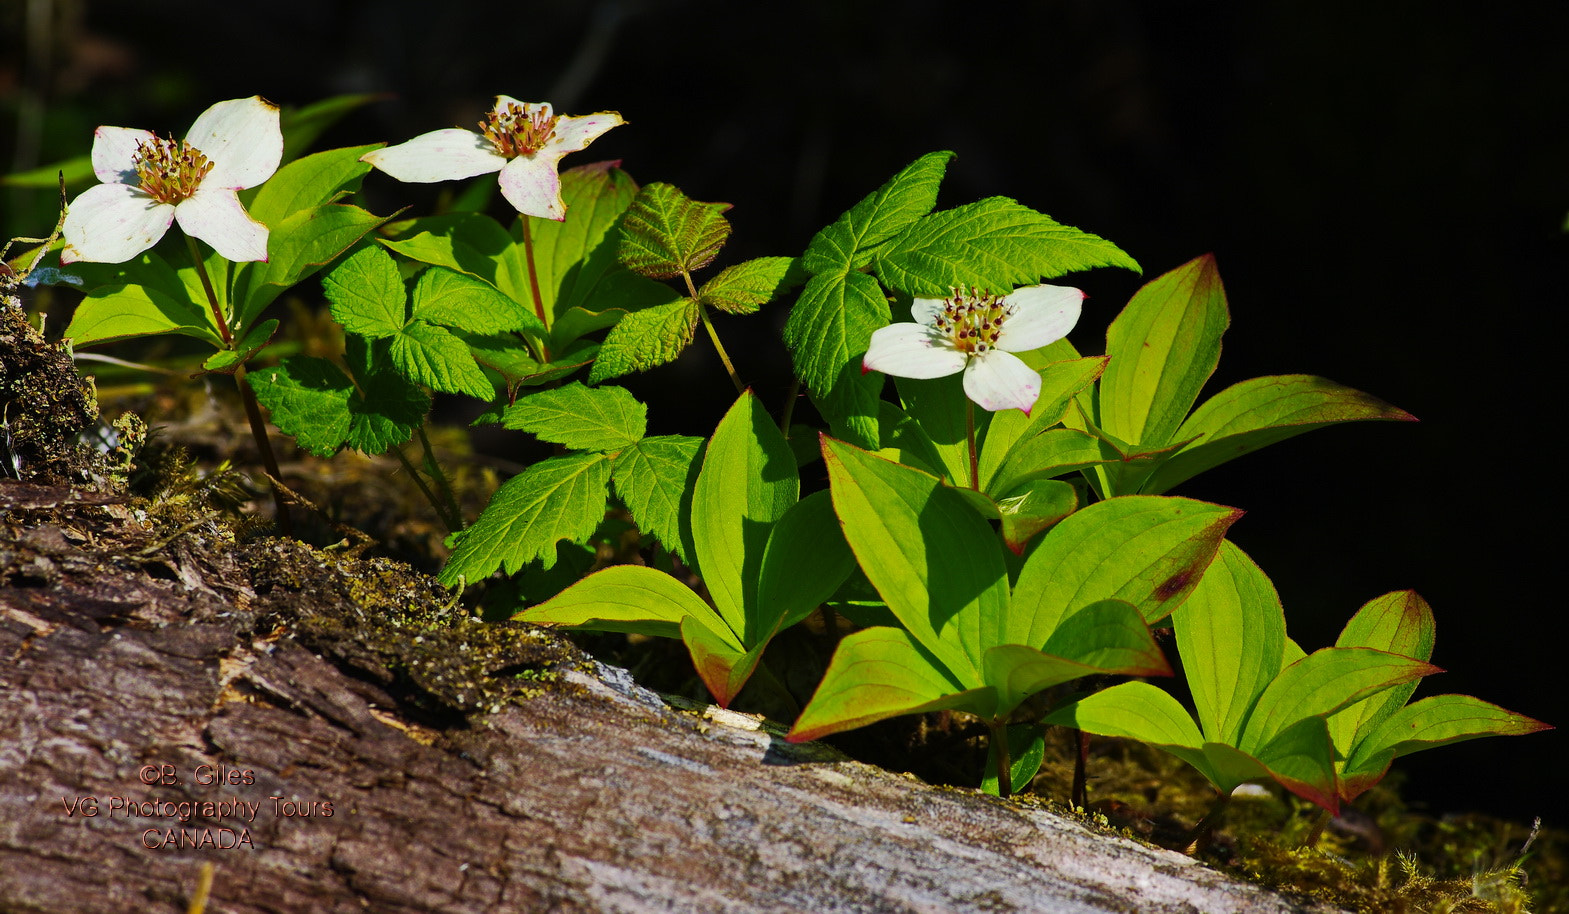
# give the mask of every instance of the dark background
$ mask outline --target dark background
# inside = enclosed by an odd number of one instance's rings
[[[632,0],[572,3],[281,0],[222,4],[56,0],[30,32],[21,1],[5,0],[0,9],[0,167],[23,168],[85,153],[100,122],[180,133],[212,102],[259,93],[288,106],[343,92],[386,91],[394,97],[355,115],[326,138],[327,146],[403,140],[433,128],[474,125],[497,93],[551,102],[568,114],[614,108],[630,121],[566,164],[618,157],[639,181],[671,181],[696,199],[731,201],[735,235],[721,262],[801,251],[812,233],[923,152],[956,150],[940,206],[1002,194],[1120,244],[1154,276],[1209,250],[1216,254],[1234,315],[1221,365],[1207,392],[1259,374],[1316,373],[1383,397],[1423,421],[1334,428],[1275,446],[1185,484],[1178,493],[1247,508],[1231,535],[1275,580],[1297,640],[1310,650],[1329,644],[1360,604],[1391,589],[1416,588],[1433,604],[1440,628],[1434,661],[1448,670],[1417,693],[1466,692],[1562,726],[1569,723],[1564,642],[1562,415],[1564,220],[1569,208],[1569,4],[1420,2],[869,2],[736,3],[719,0]],[[1436,811],[1478,810],[1569,824],[1564,730],[1521,738],[1477,741],[1399,760],[1412,796]],[[704,342],[676,364],[637,379],[657,433],[707,434],[734,394]],[[783,397],[789,371],[778,333],[786,309],[775,305],[762,319],[719,321],[743,374],[772,406]],[[1098,353],[1105,325],[1142,280],[1105,269],[1072,277],[1092,295],[1073,342]],[[42,234],[52,219],[48,198],[0,189],[0,224],[10,233]],[[367,180],[373,211],[428,201],[434,190]]]

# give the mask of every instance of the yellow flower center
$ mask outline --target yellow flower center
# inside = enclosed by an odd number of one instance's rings
[[[200,151],[187,142],[154,138],[139,142],[132,160],[142,190],[161,203],[177,204],[195,194],[202,180],[213,169],[213,163]]]
[[[532,154],[545,147],[553,138],[558,116],[550,115],[548,107],[542,106],[530,112],[519,104],[509,103],[504,110],[490,113],[479,125],[484,135],[494,146],[498,154],[510,159],[522,155]]]
[[[993,295],[984,291],[955,289],[951,296],[942,300],[942,310],[935,318],[933,325],[936,330],[948,336],[957,350],[974,355],[982,355],[995,347],[1004,323],[1017,309],[1005,303],[1002,296]]]

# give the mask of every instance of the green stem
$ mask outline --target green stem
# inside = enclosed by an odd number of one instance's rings
[[[193,237],[188,234],[184,236],[195,268],[209,302],[211,311],[226,348],[233,349],[234,339],[225,317],[219,305],[217,296],[201,255]]]
[[[789,435],[789,430],[793,415],[793,411],[800,394],[801,383],[799,378],[793,378],[782,413],[782,417],[780,421],[780,429],[788,441]]]
[[[442,504],[421,477],[418,471],[403,453],[400,446],[393,446],[390,450],[398,459],[416,485],[450,531],[457,529],[447,515]]]
[[[683,270],[682,275],[692,300],[697,307],[699,316],[729,376],[737,390],[738,394],[744,393],[746,387],[740,378],[726,352],[708,315],[706,310],[698,300],[698,294],[689,273]]]
[[[975,437],[974,408],[974,403],[966,397],[966,427],[971,488],[976,491],[980,491],[978,472],[978,456]]]
[[[439,492],[446,506],[445,520],[449,529],[454,532],[463,528],[462,512],[457,503],[449,482],[436,457],[422,424],[417,431],[424,453],[424,464],[426,472],[436,483]]]
[[[1191,856],[1196,854],[1209,844],[1213,832],[1223,817],[1231,798],[1229,793],[1222,793],[1210,810],[1194,828],[1182,849],[1183,852]]]
[[[529,284],[536,314],[543,325],[548,329],[551,323],[546,315],[541,289],[539,283],[531,228],[528,216],[520,214]],[[550,359],[548,347],[541,345],[541,363],[548,363]]]
[[[995,759],[999,796],[1005,799],[1012,796],[1011,771],[1011,760],[1006,721],[990,723],[992,748]]]
[[[1304,841],[1303,846],[1307,848],[1316,847],[1323,833],[1331,818],[1329,810],[1320,808],[1312,824],[1310,832]]]

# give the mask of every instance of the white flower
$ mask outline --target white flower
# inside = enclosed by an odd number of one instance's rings
[[[93,170],[102,183],[85,191],[70,206],[62,231],[66,242],[60,261],[124,262],[153,247],[176,219],[184,232],[205,242],[230,262],[267,260],[268,228],[245,212],[236,191],[255,186],[271,177],[281,162],[283,144],[277,107],[259,96],[216,103],[197,118],[184,141],[164,140],[145,130],[107,126],[97,128],[92,153]]]
[[[617,112],[601,112],[584,116],[554,115],[550,103],[526,103],[498,94],[495,106],[480,125],[481,133],[456,128],[433,131],[401,144],[367,153],[361,159],[398,180],[411,183],[427,183],[468,178],[499,171],[499,181],[504,197],[522,214],[562,221],[565,217],[557,166],[563,156],[586,148],[594,139],[625,121]]]
[[[916,379],[945,377],[963,370],[965,395],[988,411],[1016,408],[1028,414],[1040,394],[1041,376],[1012,353],[1037,349],[1065,337],[1078,320],[1084,295],[1079,289],[1049,285],[1021,288],[1005,296],[956,290],[948,299],[915,299],[910,308],[916,323],[895,323],[874,332],[863,360],[863,370]]]

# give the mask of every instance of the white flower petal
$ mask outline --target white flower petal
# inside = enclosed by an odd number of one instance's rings
[[[1079,319],[1084,293],[1076,288],[1048,285],[1040,285],[1016,290],[1004,298],[1007,303],[1016,307],[1017,311],[1005,321],[998,336],[996,347],[1009,352],[1021,352],[1040,348],[1065,337]]]
[[[946,301],[941,299],[916,298],[911,302],[911,316],[918,323],[930,326],[935,322],[936,317],[944,312]]]
[[[99,126],[95,132],[91,156],[94,172],[100,181],[107,184],[138,184],[139,180],[134,169],[134,158],[139,143],[155,139],[151,131],[113,126]]]
[[[598,112],[587,116],[561,116],[555,124],[553,139],[547,144],[547,149],[557,149],[563,154],[584,149],[595,139],[611,129],[626,123],[618,112]]]
[[[61,253],[61,264],[80,261],[114,263],[127,261],[153,246],[164,235],[175,216],[175,206],[157,202],[134,186],[115,183],[106,183],[89,188],[71,203],[62,231],[66,244]]]
[[[266,226],[252,218],[243,208],[234,190],[204,186],[194,195],[175,206],[175,215],[182,229],[189,235],[205,242],[230,262],[267,261],[267,243],[269,232]]]
[[[553,153],[547,148],[539,152],[514,158],[500,171],[499,180],[503,195],[519,213],[559,221],[564,220],[566,209],[560,195],[560,181],[556,166],[562,153]]]
[[[404,143],[367,153],[361,159],[400,181],[411,183],[428,183],[462,179],[499,171],[507,162],[486,138],[475,132],[453,128],[423,134]]]
[[[197,117],[185,139],[213,161],[213,168],[203,180],[204,185],[233,189],[248,188],[266,181],[278,168],[283,151],[278,107],[258,96],[216,103]]]
[[[879,371],[889,375],[917,379],[927,379],[949,376],[963,369],[969,356],[953,348],[947,337],[922,324],[900,322],[878,329],[872,335],[868,349],[863,359],[863,371]]]
[[[1017,408],[1028,414],[1039,397],[1041,386],[1041,376],[1017,357],[1001,350],[994,350],[971,358],[964,375],[964,388],[967,396],[978,405],[989,411]]]

